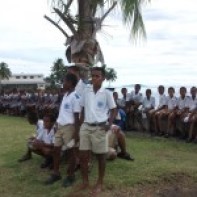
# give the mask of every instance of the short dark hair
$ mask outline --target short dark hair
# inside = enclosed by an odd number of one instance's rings
[[[152,89],[146,89],[146,93],[149,93],[147,92],[152,93],[151,90]]]
[[[186,87],[182,86],[181,88],[180,86],[180,90],[184,90],[186,92],[187,91]]]
[[[93,71],[100,71],[103,77],[107,76],[106,75],[105,69],[102,67],[94,67],[90,70]]]
[[[45,114],[43,118],[49,118],[51,123],[54,123],[56,121],[56,117],[52,114]]]
[[[77,85],[78,81],[77,76],[76,75],[71,73],[67,73],[65,76],[64,80],[69,81],[67,82],[71,82],[72,86],[75,87]]]
[[[173,87],[169,87],[168,90],[168,91],[171,90],[174,92],[175,92],[175,89]]]
[[[163,85],[159,85],[158,89],[163,89],[164,91],[165,87]]]

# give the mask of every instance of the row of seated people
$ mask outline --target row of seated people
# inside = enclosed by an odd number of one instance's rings
[[[45,92],[41,90],[34,92],[28,92],[24,90],[22,90],[18,91],[17,89],[13,89],[13,91],[7,92],[3,92],[0,96],[0,113],[4,114],[20,116],[25,116],[27,112],[27,107],[31,105],[36,105],[37,109],[41,111],[46,108],[50,108],[58,110],[59,108],[60,103],[63,96],[61,92],[53,91],[49,91]]]
[[[26,152],[17,162],[23,162],[32,159],[32,153],[42,156],[44,158],[44,162],[39,166],[42,168],[47,168],[52,169],[53,167],[54,142],[56,129],[56,125],[55,124],[57,116],[55,115],[53,110],[45,111],[45,114],[41,113],[33,106],[28,106],[28,113],[27,118],[29,123],[36,126],[35,130],[35,134],[30,137],[27,142],[27,148]],[[124,133],[120,127],[114,124],[108,132],[108,146],[107,160],[113,160],[118,157],[123,159],[130,160],[134,160],[134,158],[127,152],[126,147],[126,138]],[[62,158],[66,154],[68,150],[74,146],[72,139],[69,143],[62,147]],[[77,170],[79,167],[79,163],[75,167]]]
[[[126,130],[133,130],[137,122],[140,130],[144,131],[146,130],[156,135],[163,135],[166,137],[179,135],[179,137],[187,140],[188,143],[192,141],[197,142],[197,87],[191,87],[190,92],[190,96],[186,95],[187,90],[184,86],[179,89],[179,97],[175,97],[175,90],[172,86],[168,88],[168,96],[164,95],[165,89],[162,85],[158,87],[159,99],[159,104],[156,108],[155,99],[151,94],[151,89],[146,89],[146,95],[144,98],[140,92],[140,85],[136,83],[135,89],[131,94],[127,94],[127,89],[125,88],[122,89],[123,98],[121,99],[118,98],[118,93],[114,91],[114,98],[119,109],[119,118],[117,115],[117,119],[121,124],[124,124],[123,128]],[[121,115],[123,110],[125,118]]]

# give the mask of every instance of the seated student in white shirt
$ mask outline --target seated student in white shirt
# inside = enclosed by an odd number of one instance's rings
[[[189,125],[189,129],[187,142],[191,142],[193,140],[195,132],[194,134],[194,128],[196,120],[197,104],[197,89],[196,87],[192,87],[190,90],[191,96],[189,99],[189,102],[188,107],[186,111],[183,115],[183,119],[182,117],[184,123],[188,123]]]
[[[159,106],[157,108],[150,111],[150,117],[151,125],[152,127],[152,122],[153,124],[155,134],[158,134],[159,133],[158,128],[159,123],[158,118],[161,111],[162,110],[166,107],[167,103],[167,101],[166,97],[164,93],[165,89],[163,85],[161,85],[158,87],[159,97]],[[152,128],[151,127],[151,132],[152,132]]]
[[[126,150],[126,142],[125,135],[122,131],[120,127],[116,125],[112,125],[110,129],[107,133],[108,143],[108,149],[107,158],[108,160],[112,160],[116,159],[117,156],[123,159],[130,160],[130,161],[134,161],[134,159]]]
[[[45,126],[41,129],[40,130],[39,134],[34,139],[29,141],[28,144],[28,152],[37,154],[43,156],[45,159],[44,163],[41,164],[41,168],[45,168],[51,166],[52,164],[52,159],[54,144],[54,133],[55,135],[54,127],[55,119],[53,115],[52,115],[46,114],[43,119],[44,125]],[[24,161],[28,160],[26,159],[27,160],[22,160]]]
[[[142,105],[142,118],[145,117],[143,118],[147,118],[148,122],[148,131],[150,131],[150,115],[151,109],[152,111],[155,107],[155,98],[151,96],[151,89],[147,89],[146,92],[146,96],[143,100]]]
[[[170,114],[175,112],[176,111],[177,103],[177,98],[174,96],[175,90],[173,87],[169,87],[168,90],[167,103],[166,107],[162,110],[160,112],[158,119],[159,120],[158,129],[160,133],[159,134],[161,135],[166,134],[166,131],[162,131],[163,127],[162,129],[162,120],[165,118],[167,118],[168,125],[170,122],[168,120],[168,116],[169,118]]]
[[[142,104],[143,98],[142,93],[140,93],[141,85],[139,84],[135,84],[134,91],[131,92],[129,96],[129,98],[127,98],[127,108],[126,106],[128,113],[128,127],[131,127],[128,129],[135,129],[133,130],[137,129],[134,127],[135,121],[136,119],[137,121],[141,126],[141,123],[138,117],[139,115],[139,109],[138,109],[141,104]]]
[[[185,87],[181,87],[180,90],[180,96],[177,100],[177,107],[175,111],[169,115],[168,122],[169,122],[167,131],[165,137],[169,137],[169,135],[175,135],[175,131],[176,121],[177,119],[182,120],[183,118],[184,113],[185,113],[189,105],[189,97],[186,96],[187,89]]]
[[[36,110],[35,106],[29,106],[27,109],[27,117],[28,121],[31,125],[35,125],[36,127],[35,129],[36,133],[28,139],[28,142],[30,142],[34,140],[39,134],[43,129],[44,128],[44,124],[42,118],[41,120]],[[32,158],[32,154],[30,150],[28,148],[27,151],[19,160],[18,158],[18,162],[22,162],[28,160]]]

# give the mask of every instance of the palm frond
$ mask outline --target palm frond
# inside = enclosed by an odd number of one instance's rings
[[[123,20],[125,24],[130,26],[131,28],[131,37],[134,37],[134,40],[137,40],[141,38],[146,38],[146,34],[145,27],[143,22],[142,11],[141,9],[142,5],[143,4],[151,0],[119,0],[119,4],[120,3],[123,16]]]

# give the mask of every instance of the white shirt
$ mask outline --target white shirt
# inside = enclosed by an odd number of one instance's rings
[[[177,99],[174,95],[173,97],[167,96],[167,105],[169,110],[171,110],[175,109],[175,108],[177,105]]]
[[[177,102],[178,109],[182,110],[183,109],[189,107],[189,97],[185,96],[183,100],[180,96],[178,99]]]
[[[151,96],[149,100],[148,99],[147,97],[144,98],[142,103],[143,109],[149,109],[153,107],[154,109],[155,107],[155,98]]]
[[[82,95],[84,90],[86,86],[86,84],[80,79],[77,84],[75,88],[76,93],[80,96]]]
[[[86,87],[81,98],[81,106],[84,107],[84,113],[85,115],[84,122],[91,123],[95,123],[104,122],[108,120],[108,115],[109,109],[117,108],[111,91],[101,88],[95,93],[93,90],[93,86],[88,86],[90,87]]]
[[[138,92],[136,95],[135,91],[132,91],[130,94],[129,96],[128,94],[129,100],[127,98],[127,101],[135,100],[133,101],[138,102],[142,103],[143,99],[142,93]]]
[[[159,104],[158,108],[163,107],[165,105],[167,105],[167,99],[164,93],[163,95],[159,95]]]
[[[66,93],[65,94],[63,98],[62,102],[60,106],[59,114],[57,119],[57,123],[62,126],[70,124],[74,124],[74,113],[80,113],[81,109],[80,104],[80,98],[76,92],[72,92],[70,94]]]
[[[42,130],[37,137],[37,139],[42,141],[47,144],[53,144],[54,143],[55,135],[54,128],[52,128],[48,133],[48,130],[44,128]]]
[[[38,136],[41,131],[42,133],[43,127],[44,129],[44,124],[42,119],[39,119],[36,125],[36,132]]]
[[[189,111],[191,112],[195,110],[196,108],[197,110],[197,95],[194,99],[191,97],[189,97],[188,102]]]

